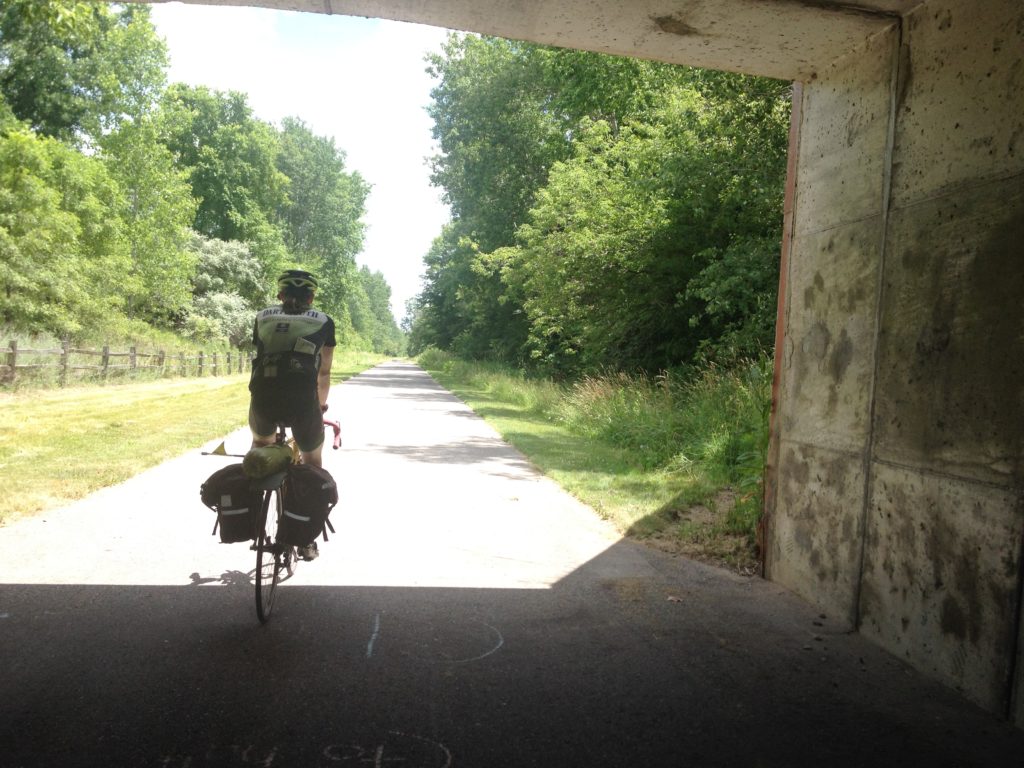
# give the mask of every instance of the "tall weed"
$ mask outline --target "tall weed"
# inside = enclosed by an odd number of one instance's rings
[[[561,404],[558,416],[575,433],[634,451],[639,465],[645,468],[653,468],[662,465],[673,456],[679,440],[676,395],[665,377],[653,381],[645,376],[630,376],[621,372],[602,376],[588,376],[571,386]]]
[[[665,373],[655,378],[619,373],[584,378],[570,388],[559,409],[559,417],[574,432],[635,452],[638,463],[647,468],[691,469],[696,464],[701,465],[702,473],[719,484],[741,483],[753,476],[759,476],[767,445],[767,416],[770,403],[771,360],[765,359],[746,361],[727,369],[711,366],[692,374]]]

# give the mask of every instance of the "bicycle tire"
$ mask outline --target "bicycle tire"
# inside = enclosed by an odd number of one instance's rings
[[[257,539],[257,558],[255,576],[255,600],[257,617],[261,623],[266,623],[269,619],[273,609],[282,568],[285,568],[285,559],[282,555],[276,542],[277,526],[282,507],[280,491],[276,489],[265,491],[261,508],[261,526]]]

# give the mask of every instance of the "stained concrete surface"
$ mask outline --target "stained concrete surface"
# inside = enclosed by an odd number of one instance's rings
[[[142,767],[395,765],[440,768],[444,766],[1014,766],[1024,764],[1024,734],[906,666],[776,584],[738,576],[621,540],[594,513],[560,491],[459,401],[413,365],[390,362],[334,388],[331,410],[344,424],[344,448],[326,458],[342,489],[342,504],[331,517],[338,532],[283,587],[269,625],[256,623],[251,581],[254,556],[244,545],[220,545],[209,535],[214,516],[198,502],[198,483],[226,460],[189,453],[78,504],[0,529],[0,555],[6,566],[0,587],[0,766],[138,766]],[[241,452],[247,439],[242,431],[228,436],[228,450]]]
[[[862,52],[839,57],[800,90],[800,132],[790,149],[795,153],[793,232],[777,408],[778,488],[768,531],[769,575],[829,613],[852,617],[864,635],[998,714],[1015,708],[1017,724],[1024,729],[1024,666],[1021,662],[1024,518],[1021,470],[1024,427],[1024,343],[1020,259],[1024,217],[1022,133],[1024,129],[1024,6],[1017,0],[929,0],[905,9],[900,23],[869,41]]]

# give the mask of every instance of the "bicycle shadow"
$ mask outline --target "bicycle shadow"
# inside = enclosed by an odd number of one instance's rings
[[[251,587],[254,583],[255,570],[246,573],[236,570],[224,571],[219,577],[203,577],[197,572],[190,573],[190,586],[200,586],[206,584],[217,584],[232,587]]]
[[[255,570],[244,573],[237,570],[224,571],[219,577],[203,577],[197,571],[189,575],[190,581],[189,586],[199,586],[209,584],[216,584],[230,587],[249,588],[255,584]],[[283,570],[277,583],[282,584],[292,579],[292,575]]]

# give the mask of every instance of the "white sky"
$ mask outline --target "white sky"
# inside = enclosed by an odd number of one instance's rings
[[[383,274],[392,290],[392,311],[401,321],[406,300],[419,293],[422,259],[450,214],[439,199],[440,190],[430,186],[425,158],[434,153],[430,120],[425,111],[433,81],[425,72],[424,54],[438,52],[447,32],[443,29],[382,20],[248,8],[186,5],[177,2],[152,5],[152,21],[168,45],[171,63],[167,81],[245,92],[257,117],[277,124],[287,115],[302,118],[316,135],[331,137],[346,154],[346,169],[356,170],[373,186],[367,203],[365,247],[357,262]]]

